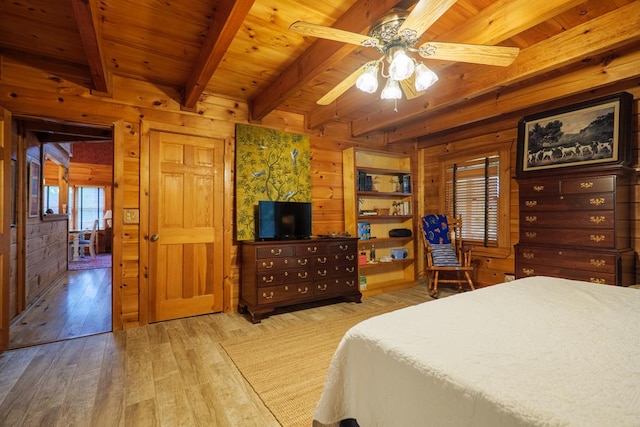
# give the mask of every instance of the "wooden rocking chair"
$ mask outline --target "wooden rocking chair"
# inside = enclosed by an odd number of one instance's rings
[[[458,287],[458,292],[462,291],[462,285],[467,282],[471,290],[475,290],[471,275],[473,268],[471,264],[471,249],[464,250],[462,246],[462,221],[460,217],[454,218],[449,218],[445,215],[431,214],[422,218],[422,235],[425,248],[427,284],[429,295],[434,298],[438,298],[438,283],[455,283]],[[441,273],[452,276],[456,278],[441,278]]]

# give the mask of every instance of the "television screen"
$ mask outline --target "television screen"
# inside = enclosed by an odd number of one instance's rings
[[[258,239],[305,239],[310,237],[312,233],[311,228],[311,202],[264,201],[259,201],[258,205],[257,232]]]

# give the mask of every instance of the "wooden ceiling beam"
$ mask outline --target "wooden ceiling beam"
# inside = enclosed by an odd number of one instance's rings
[[[331,67],[358,47],[323,39],[318,39],[289,66],[262,92],[250,101],[250,121],[259,121],[314,78]],[[392,0],[359,0],[334,23],[333,28],[360,33],[366,29],[381,16],[400,3],[405,6],[415,2]]]
[[[550,0],[543,2],[532,2],[528,0],[498,0],[477,14],[462,25],[444,34],[435,41],[458,43],[486,44],[491,45],[496,44],[551,18],[585,1],[586,0]],[[336,111],[344,115],[348,115],[373,101],[360,96],[356,102],[345,97],[338,100],[336,105],[318,107],[308,115],[308,126],[312,129],[318,128],[330,120],[334,119]],[[411,106],[407,105],[407,100],[401,100],[402,111],[408,111],[418,107],[421,111],[424,104],[423,95],[411,101]],[[393,106],[386,107],[386,102],[377,115],[386,117],[395,122],[398,118]],[[441,67],[438,73],[442,77],[448,67]],[[434,86],[431,90],[437,90],[438,86]],[[487,70],[486,66],[479,70]]]
[[[111,92],[110,76],[107,70],[102,47],[102,37],[97,14],[96,9],[89,0],[71,0],[75,18],[79,31],[81,40],[88,63],[93,84],[94,90],[101,93],[110,94]]]
[[[413,100],[402,103],[402,118],[388,109],[352,121],[352,132],[356,137],[379,129],[405,127],[409,123],[422,120],[437,110],[454,106],[492,91],[497,87],[506,87],[531,78],[542,75],[550,71],[624,45],[636,43],[640,38],[640,2],[634,2],[522,50],[514,63],[509,67],[493,69],[491,73],[484,72],[479,66],[474,67],[475,71],[459,75],[442,76],[437,85],[427,94]]]
[[[469,126],[482,121],[494,120],[506,113],[513,117],[518,111],[529,111],[536,106],[543,106],[544,110],[566,105],[568,99],[588,93],[595,97],[619,91],[618,87],[639,87],[640,77],[637,72],[640,67],[640,51],[635,50],[624,53],[612,59],[606,54],[598,61],[584,64],[581,68],[554,76],[520,88],[500,94],[499,98],[484,97],[475,99],[455,109],[448,109],[437,113],[426,121],[416,122],[400,128],[389,135],[390,143],[414,140],[419,134],[418,142],[420,147],[430,146],[447,139],[440,138],[437,134],[447,134],[451,129]],[[512,119],[514,124],[518,122],[519,117]],[[435,135],[434,141],[430,141],[430,135]]]
[[[193,69],[184,87],[184,107],[190,109],[195,106],[220,63],[226,51],[233,40],[254,3],[254,0],[219,1],[219,6],[211,23],[204,44],[200,51]]]
[[[51,121],[33,120],[24,119],[19,121],[24,130],[44,134],[48,134],[65,135],[66,137],[83,138],[89,140],[112,140],[112,131],[109,129],[85,126],[79,126],[68,124],[49,122]]]

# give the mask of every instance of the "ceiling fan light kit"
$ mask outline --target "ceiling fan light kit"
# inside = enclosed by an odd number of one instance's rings
[[[514,47],[494,46],[439,42],[426,42],[417,48],[413,48],[425,31],[457,1],[455,0],[419,0],[411,12],[395,8],[371,26],[368,36],[300,21],[292,23],[289,29],[302,34],[367,47],[371,47],[382,53],[382,58],[362,66],[317,101],[319,105],[326,105],[334,101],[355,83],[356,87],[362,91],[371,94],[378,90],[378,70],[382,68],[380,75],[388,80],[381,93],[381,99],[390,99],[396,101],[402,98],[403,90],[409,99],[419,95],[438,81],[438,76],[422,63],[409,56],[408,53],[415,53],[424,58],[502,66],[510,65],[518,55],[519,49]],[[388,63],[388,75],[385,75],[384,64],[380,65],[385,59]]]

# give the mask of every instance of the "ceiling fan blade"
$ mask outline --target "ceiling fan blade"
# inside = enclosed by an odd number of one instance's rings
[[[456,0],[420,0],[416,5],[398,30],[399,35],[406,30],[410,30],[415,31],[414,38],[419,39],[422,34],[449,9],[456,3]]]
[[[290,25],[289,30],[305,35],[347,43],[361,46],[367,43],[376,43],[377,40],[365,35],[319,25],[302,21],[296,21]]]
[[[519,52],[519,48],[513,47],[495,46],[457,43],[431,42],[426,42],[417,49],[421,57],[427,58],[452,61],[501,66],[508,66],[515,60]]]
[[[399,82],[404,94],[407,99],[411,99],[416,98],[424,93],[424,91],[417,91],[415,87],[415,74],[412,74],[410,77]]]
[[[358,78],[364,71],[369,64],[373,64],[377,61],[371,61],[363,65],[342,81],[338,84],[330,91],[318,100],[316,104],[323,105],[328,105],[330,104],[345,92],[352,86],[354,85]]]

